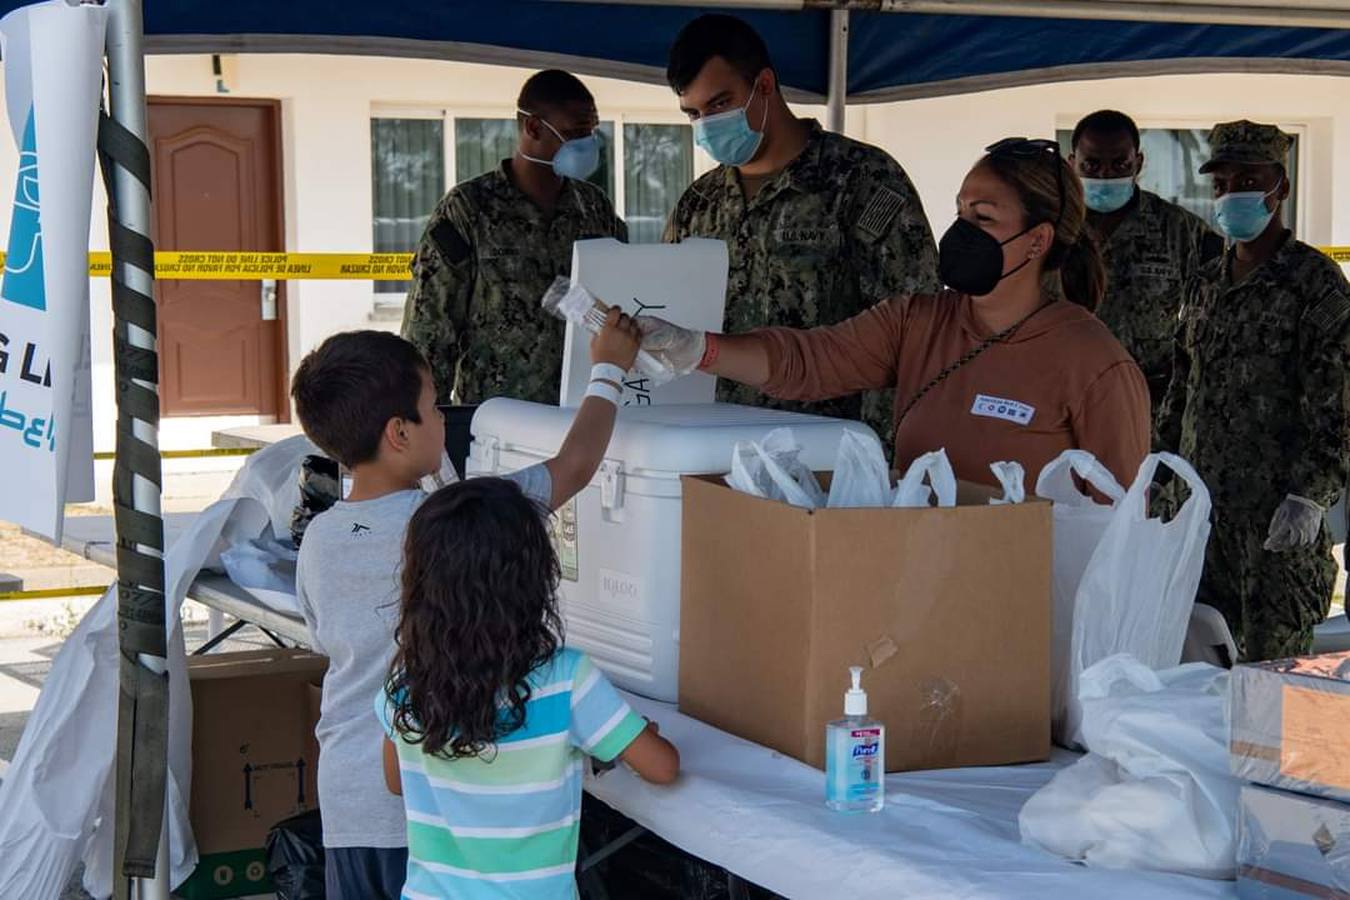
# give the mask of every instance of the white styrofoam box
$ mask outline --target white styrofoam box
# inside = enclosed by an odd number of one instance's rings
[[[727,247],[722,240],[689,239],[676,244],[624,244],[612,238],[575,241],[571,271],[572,282],[583,284],[593,296],[632,315],[647,313],[689,328],[721,332],[723,325],[728,265]],[[709,403],[714,401],[716,378],[705,373],[695,373],[658,387],[634,371],[626,383],[632,404]],[[591,334],[567,323],[559,405],[575,407],[579,405],[589,384]]]
[[[862,423],[734,405],[709,403],[621,408],[605,459],[592,482],[552,519],[563,575],[561,602],[568,644],[589,653],[620,687],[667,703],[677,700],[679,606],[681,582],[681,474],[727,473],[735,443],[742,440],[758,440],[775,428],[790,426],[803,448],[801,460],[817,471],[833,467],[840,438],[847,428],[873,433]],[[466,466],[468,476],[503,474],[553,458],[571,426],[576,410],[501,398],[485,402],[473,417],[473,441]]]

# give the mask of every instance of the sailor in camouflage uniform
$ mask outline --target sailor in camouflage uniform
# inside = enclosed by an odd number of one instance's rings
[[[518,146],[515,155],[495,170],[452,188],[433,212],[413,261],[413,282],[407,298],[402,331],[429,359],[440,404],[473,404],[497,395],[553,404],[558,403],[565,324],[541,310],[540,299],[555,277],[569,275],[574,241],[600,237],[626,238],[626,229],[602,190],[584,179],[596,169],[599,157],[594,132],[599,118],[591,94],[573,75],[550,69],[527,80],[518,102]]]
[[[694,182],[682,197],[668,222],[664,240],[677,242],[687,237],[721,238],[729,245],[729,272],[724,330],[733,334],[764,326],[803,328],[837,323],[890,296],[938,290],[936,247],[917,192],[901,167],[885,151],[824,130],[815,121],[796,118],[787,106],[763,41],[744,21],[727,15],[706,15],[689,23],[672,46],[667,76],[684,112],[693,120],[696,140],[720,165]],[[864,405],[860,395],[812,404],[773,400],[752,389],[723,380],[718,385],[718,400],[859,419]],[[892,438],[890,391],[867,395],[866,420],[888,445]]]
[[[1159,422],[1160,440],[1193,464],[1213,495],[1213,528],[1198,600],[1217,607],[1226,617],[1244,660],[1271,659],[1310,652],[1314,629],[1328,614],[1335,572],[1322,515],[1346,483],[1347,350],[1350,346],[1350,287],[1337,265],[1317,250],[1293,238],[1282,223],[1278,209],[1290,190],[1284,163],[1292,140],[1273,126],[1241,121],[1217,125],[1210,136],[1213,158],[1200,169],[1213,174],[1219,229],[1234,242],[1225,255],[1207,264],[1185,289],[1173,379]]]
[[[1147,379],[1155,422],[1171,378],[1177,315],[1185,282],[1205,263],[1223,253],[1223,241],[1200,217],[1138,186],[1137,181],[1144,163],[1138,127],[1129,116],[1114,110],[1100,110],[1082,119],[1074,129],[1069,161],[1083,182],[1088,224],[1097,237],[1108,273],[1107,290],[1095,313],[1135,359]]]

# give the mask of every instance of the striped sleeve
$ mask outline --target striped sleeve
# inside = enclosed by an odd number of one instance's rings
[[[570,741],[577,747],[589,755],[604,762],[612,761],[625,751],[646,727],[646,722],[628,706],[605,676],[583,653],[579,657],[573,677],[571,700]]]

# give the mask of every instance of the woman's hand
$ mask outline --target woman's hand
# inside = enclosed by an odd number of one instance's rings
[[[682,377],[696,371],[703,360],[707,344],[707,332],[681,327],[658,317],[640,316],[635,321],[643,335],[642,348],[670,366],[676,377]]]

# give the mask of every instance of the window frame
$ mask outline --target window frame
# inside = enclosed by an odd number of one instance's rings
[[[372,121],[376,119],[438,119],[443,121],[443,157],[445,165],[444,182],[447,191],[457,183],[456,174],[457,166],[455,124],[457,119],[515,119],[516,107],[497,104],[463,105],[372,103],[368,118]],[[614,195],[610,198],[620,218],[626,218],[626,190],[625,125],[681,125],[692,128],[692,122],[675,107],[672,99],[672,109],[630,108],[610,113],[601,108],[599,121],[613,123]],[[717,164],[691,139],[693,150],[693,176],[695,180],[715,168]],[[400,296],[395,293],[377,293],[372,283],[372,295],[380,305],[393,305],[388,299]]]

